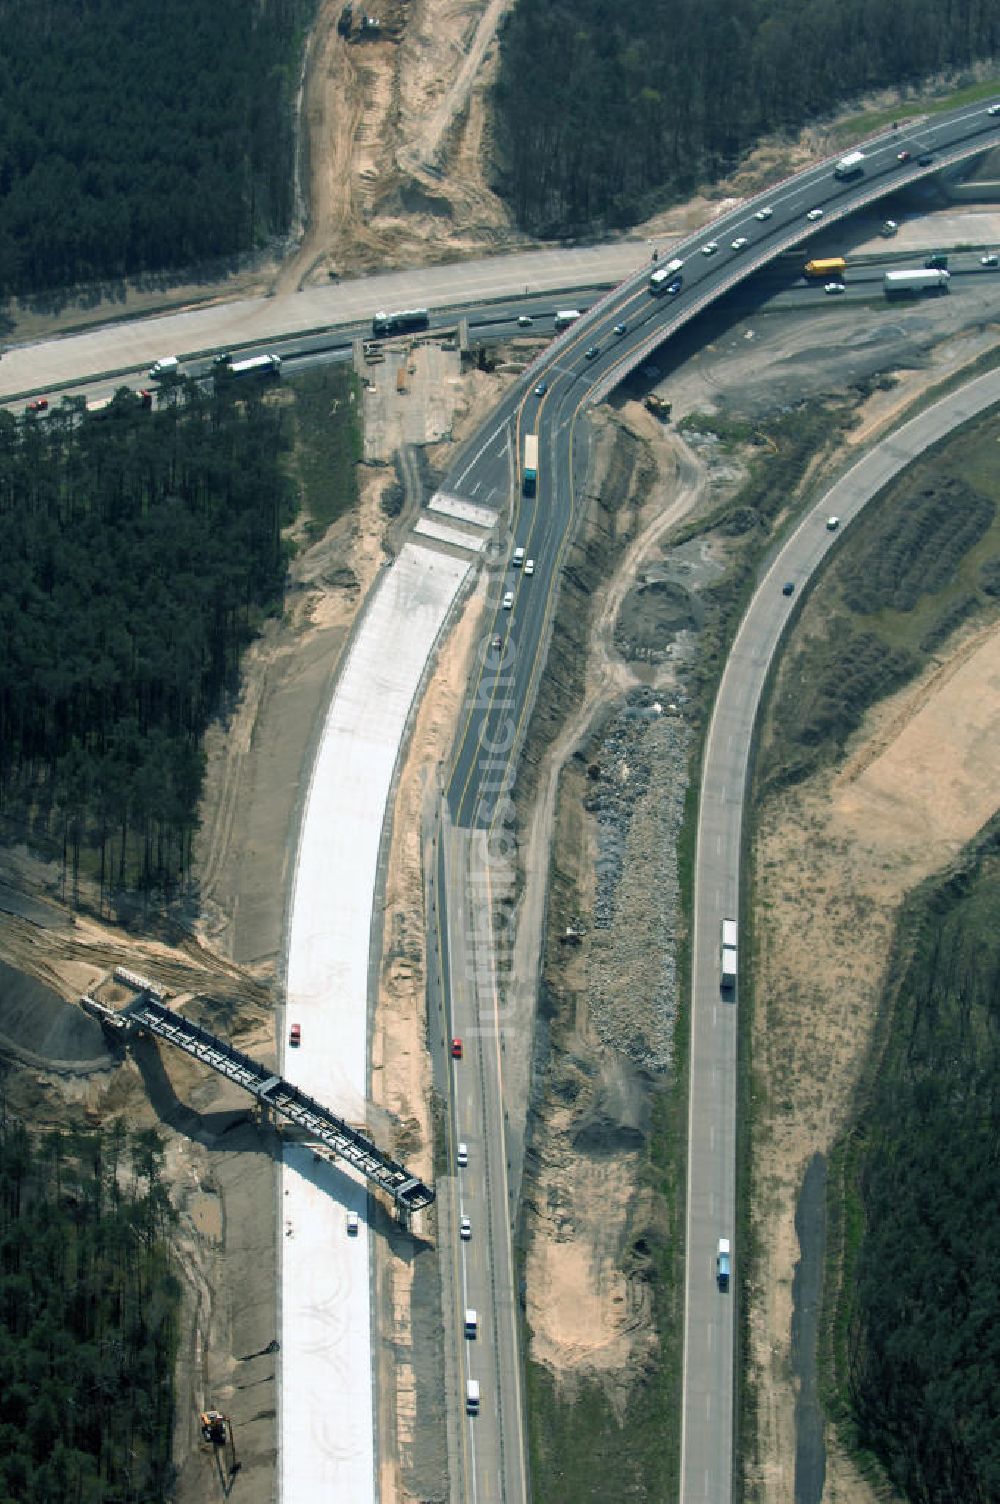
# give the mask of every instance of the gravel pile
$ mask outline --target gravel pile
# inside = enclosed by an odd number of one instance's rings
[[[676,952],[679,912],[676,844],[683,813],[691,735],[674,702],[668,706],[647,689],[638,689],[609,725],[588,769],[593,784],[585,805],[597,824],[596,886],[587,970],[590,1015],[601,1039],[647,1069],[661,1070],[669,1063],[678,1001]]]

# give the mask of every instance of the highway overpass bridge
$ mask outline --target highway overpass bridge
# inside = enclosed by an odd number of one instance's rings
[[[169,1008],[160,989],[151,982],[119,968],[115,979],[138,993],[134,1000],[118,1011],[88,995],[82,999],[83,1006],[119,1037],[137,1031],[148,1032],[180,1049],[250,1093],[267,1109],[295,1124],[305,1139],[325,1147],[331,1154],[361,1172],[373,1186],[391,1196],[401,1214],[408,1215],[435,1202],[435,1191],[382,1151],[369,1138],[281,1076],[210,1031]]]

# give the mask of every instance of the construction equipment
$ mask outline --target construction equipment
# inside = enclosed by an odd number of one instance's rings
[[[654,393],[647,396],[644,403],[647,410],[664,422],[668,421],[672,410],[672,404]]]
[[[213,1446],[215,1462],[221,1474],[232,1480],[241,1469],[242,1465],[236,1455],[235,1439],[231,1419],[216,1409],[200,1413],[200,1423],[203,1440]],[[227,1487],[226,1498],[229,1491]]]
[[[200,1413],[200,1421],[202,1433],[204,1440],[216,1446],[226,1445],[227,1435],[227,1419],[222,1413],[215,1410]]]

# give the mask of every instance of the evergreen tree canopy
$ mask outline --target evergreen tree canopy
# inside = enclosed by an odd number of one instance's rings
[[[315,0],[157,0],[0,0],[0,296],[156,270],[253,248],[287,227],[291,209],[293,170],[293,110],[302,33],[312,15]]]
[[[496,100],[500,187],[520,223],[535,233],[566,234],[606,226],[625,226],[727,169],[765,132],[798,126],[869,88],[910,82],[1000,51],[1000,8],[974,0],[933,7],[922,0],[839,0],[835,5],[785,0],[529,0],[520,0],[504,27]]]
[[[0,413],[0,777],[0,810],[11,834],[59,841],[77,869],[82,851],[92,850],[102,890],[139,885],[171,891],[187,870],[203,767],[200,739],[209,718],[238,684],[239,654],[256,630],[262,613],[280,609],[287,556],[280,530],[291,515],[291,489],[281,466],[287,410],[256,391],[241,391],[239,399],[207,393],[193,383],[168,395],[154,414],[122,392],[109,412],[89,417],[70,401],[41,421]]]

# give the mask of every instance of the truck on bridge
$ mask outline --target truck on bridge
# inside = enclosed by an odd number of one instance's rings
[[[267,353],[235,361],[229,358],[216,362],[215,376],[221,380],[242,378],[264,380],[280,378],[282,362],[279,354]]]
[[[839,179],[848,179],[862,174],[864,170],[865,154],[859,150],[855,150],[846,154],[837,161],[834,168],[834,176]]]
[[[918,295],[925,292],[943,294],[947,292],[950,279],[948,270],[941,268],[926,268],[922,269],[904,269],[885,272],[883,286],[886,298]]]
[[[430,318],[428,309],[416,309],[377,313],[372,319],[372,335],[377,338],[429,329]]]
[[[536,491],[538,462],[538,434],[529,434],[525,436],[524,446],[523,491],[525,496],[534,496]]]

